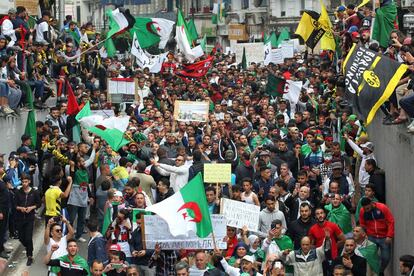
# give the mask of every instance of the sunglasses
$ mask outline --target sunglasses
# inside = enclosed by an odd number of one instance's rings
[[[62,232],[62,229],[56,229],[54,230],[58,233]]]

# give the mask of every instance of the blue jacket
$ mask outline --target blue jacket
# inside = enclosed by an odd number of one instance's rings
[[[105,266],[108,262],[108,257],[106,251],[106,246],[107,240],[103,237],[101,233],[99,233],[99,234],[90,240],[88,244],[88,257],[87,261],[89,266],[91,266],[93,261],[96,260],[102,261]]]

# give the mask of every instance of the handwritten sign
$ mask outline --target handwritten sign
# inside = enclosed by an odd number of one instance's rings
[[[231,164],[229,163],[213,163],[211,164],[204,164],[204,182],[209,183],[231,183]]]
[[[252,62],[259,63],[263,63],[264,61],[264,45],[261,41],[260,43],[241,43],[235,44],[236,61],[237,63],[241,63],[243,54],[243,48],[245,48],[246,54],[247,64],[249,64]]]
[[[278,48],[279,49],[272,49],[271,54],[271,62],[275,64],[283,64],[284,62],[284,58],[282,53],[282,49]]]
[[[167,223],[163,219],[156,215],[152,216],[144,215],[144,234],[143,238],[145,241],[146,249],[155,249],[155,244],[159,243],[162,249],[168,250],[189,249],[214,249],[213,239],[211,234],[205,238],[198,238],[195,233],[190,233],[189,237],[175,237],[170,234]],[[211,215],[213,230],[215,235],[216,245],[219,249],[227,249],[227,243],[223,241],[226,234],[226,220],[224,215]]]
[[[294,42],[292,41],[283,41],[281,45],[282,53],[283,58],[293,58],[294,54]]]
[[[222,198],[221,201],[221,209],[220,213],[224,215],[227,220],[227,225],[238,228],[243,228],[243,226],[247,226],[248,230],[253,231],[257,231],[259,224],[259,219],[260,207],[253,204],[243,203],[245,202],[238,201]]]

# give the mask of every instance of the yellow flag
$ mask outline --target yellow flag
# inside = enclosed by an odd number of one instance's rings
[[[357,7],[358,9],[362,7],[370,2],[370,0],[363,0]]]
[[[320,0],[321,8],[321,14],[319,20],[318,20],[325,32],[321,39],[321,49],[324,50],[330,50],[335,51],[336,47],[334,36],[332,29],[332,25],[330,20],[325,6],[323,2],[323,0]]]
[[[305,11],[302,15],[301,19],[295,32],[295,34],[296,34],[300,35],[303,39],[307,46],[313,49],[319,41],[325,31],[321,28],[320,24],[318,21],[319,14],[313,11]]]

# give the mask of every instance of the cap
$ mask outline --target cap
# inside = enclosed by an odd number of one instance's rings
[[[254,263],[254,257],[249,255],[246,255],[241,259],[247,261],[251,263]]]
[[[63,143],[64,144],[68,143],[69,139],[68,141],[68,138],[64,137],[62,137],[59,139],[59,143]]]
[[[265,126],[264,126],[260,128],[260,131],[264,130],[268,131],[268,128]]]
[[[342,164],[339,162],[336,162],[332,163],[332,169],[342,169]]]
[[[18,11],[14,8],[10,8],[8,11],[8,14],[16,14],[17,12]]]
[[[123,195],[121,191],[116,191],[114,194],[114,196],[117,196],[122,197]]]
[[[121,246],[118,244],[112,244],[109,249],[109,251],[115,251],[120,252],[121,250]]]
[[[359,38],[360,36],[360,34],[356,31],[351,33],[352,38]]]
[[[284,98],[281,98],[279,101],[279,103],[285,103],[288,101]]]
[[[371,142],[367,142],[365,143],[360,145],[361,148],[366,148],[370,150],[371,151],[375,150],[374,149],[374,144]]]
[[[337,12],[344,12],[346,10],[345,6],[341,6],[343,5],[339,6],[337,9]]]
[[[357,120],[357,116],[354,114],[352,114],[348,116],[347,122],[352,121],[356,121]]]
[[[25,146],[22,146],[17,149],[17,154],[26,153],[31,153],[32,151],[29,147]]]
[[[358,32],[356,31],[358,31],[358,27],[356,26],[352,26],[348,29],[348,33]]]
[[[267,150],[263,150],[265,151],[260,152],[259,156],[270,156],[270,152]]]
[[[225,100],[222,100],[221,103],[221,105],[226,105],[229,103]]]

